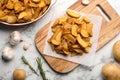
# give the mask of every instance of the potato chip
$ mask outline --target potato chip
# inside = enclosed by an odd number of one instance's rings
[[[6,4],[6,8],[9,9],[13,9],[14,8],[14,4],[11,2],[10,2]]]
[[[18,23],[23,23],[35,20],[37,18],[43,14],[45,13],[45,12],[48,8],[51,2],[51,0],[0,0],[0,20],[3,21],[7,22],[7,21],[6,17],[9,16],[16,16],[17,18],[17,20],[13,23],[13,22],[10,24]]]
[[[15,23],[17,21],[17,17],[15,16],[8,16],[6,22],[11,23]]]

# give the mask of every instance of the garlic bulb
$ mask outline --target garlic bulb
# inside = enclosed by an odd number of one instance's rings
[[[88,0],[82,0],[82,4],[85,5],[87,5],[91,2]]]
[[[24,43],[23,49],[26,51],[29,49],[30,45],[26,43],[25,45]]]
[[[10,47],[5,47],[2,53],[2,56],[3,60],[8,61],[12,59],[13,59],[14,56],[14,52],[12,48]]]
[[[9,41],[11,45],[18,45],[16,44],[20,43],[21,39],[21,33],[17,31],[13,31],[10,35],[10,37]]]

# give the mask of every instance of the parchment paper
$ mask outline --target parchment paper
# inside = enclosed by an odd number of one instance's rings
[[[91,40],[90,38],[92,45],[91,49],[90,47],[90,52],[86,54],[85,52],[82,56],[72,56],[74,57],[69,56],[65,56],[61,54],[59,54],[54,51],[53,52],[49,43],[47,41],[51,36],[53,34],[51,29],[51,25],[52,25],[54,21],[52,22],[51,23],[48,34],[45,45],[43,52],[43,54],[58,58],[64,59],[70,61],[80,64],[88,66],[92,66],[94,62],[96,49],[97,48],[98,38],[101,27],[102,21],[102,17],[94,15],[82,13],[78,12],[79,14],[87,16],[91,21],[92,24],[93,22],[93,37],[91,37]],[[65,12],[66,11],[59,13],[58,13],[54,15],[53,14],[53,19],[51,20],[54,20],[64,15],[66,15]]]

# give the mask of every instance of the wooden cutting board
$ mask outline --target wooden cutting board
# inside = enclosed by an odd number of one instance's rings
[[[102,12],[103,11],[109,16],[110,20],[108,23],[104,17],[103,16],[102,27],[99,35],[99,39],[97,51],[100,49],[111,40],[120,32],[120,18],[116,12],[114,10],[109,4],[106,0],[91,0],[91,2],[88,6],[84,6],[81,4],[81,0],[79,0],[68,9],[71,9],[77,11],[79,11],[87,13],[94,14],[102,16],[101,14],[96,7],[96,6],[100,6],[102,8]],[[43,52],[44,47],[45,43],[45,40],[48,32],[49,24],[45,25],[41,30],[40,29],[36,35],[35,41],[37,49],[38,49],[40,53],[44,58],[51,68],[55,71],[61,73],[67,73],[71,71],[76,68],[79,64],[78,64],[71,62],[65,60],[59,59],[52,57],[42,54]]]

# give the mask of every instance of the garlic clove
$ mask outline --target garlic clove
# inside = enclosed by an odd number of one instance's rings
[[[5,47],[2,52],[2,59],[6,61],[8,61],[14,58],[14,50],[10,47]]]
[[[82,0],[82,4],[86,6],[87,5],[91,2],[88,0]]]
[[[20,43],[22,38],[21,35],[22,34],[18,31],[13,31],[10,35],[9,41],[11,45],[16,45]]]
[[[25,45],[24,43],[23,49],[26,51],[29,49],[30,45],[26,43]]]

